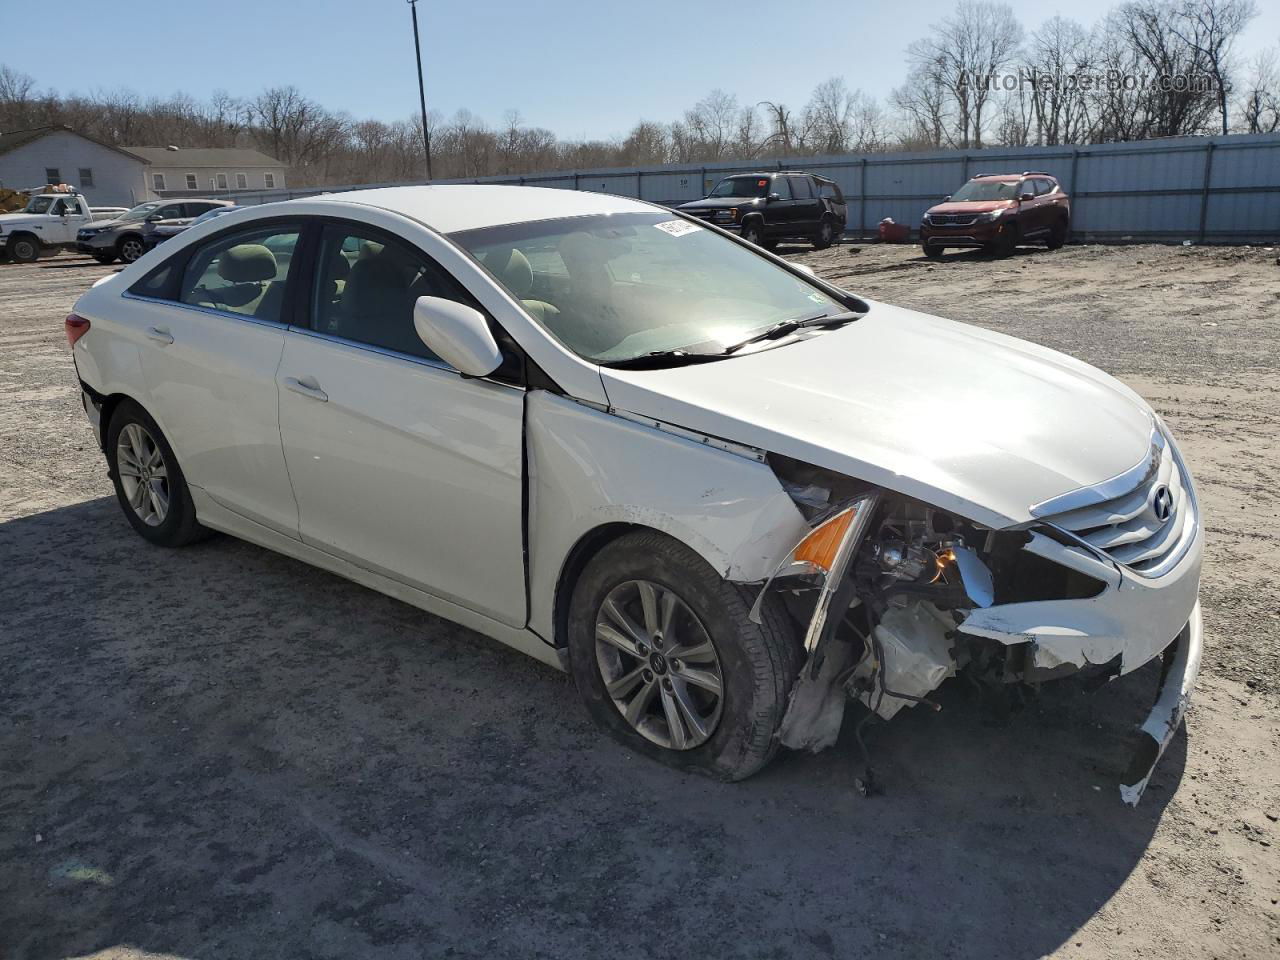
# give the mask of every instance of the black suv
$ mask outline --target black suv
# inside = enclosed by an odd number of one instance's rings
[[[809,240],[817,250],[828,247],[843,234],[846,223],[846,205],[839,186],[831,180],[802,172],[782,171],[734,175],[722,179],[706,198],[680,205],[677,209],[741,235],[744,239],[771,250],[781,240]]]

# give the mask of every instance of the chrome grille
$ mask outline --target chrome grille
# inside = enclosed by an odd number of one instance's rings
[[[1158,431],[1153,434],[1150,456],[1131,470],[1100,485],[1079,490],[1032,508],[1032,515],[1070,534],[1135,572],[1148,577],[1158,577],[1174,566],[1194,539],[1198,522],[1196,502],[1188,474],[1169,441]]]
[[[976,215],[970,214],[929,214],[929,221],[931,225],[948,226],[964,226],[973,224],[976,220]]]

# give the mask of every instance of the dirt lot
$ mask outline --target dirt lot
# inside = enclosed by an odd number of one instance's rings
[[[123,522],[78,402],[60,322],[77,295],[108,268],[69,257],[0,271],[0,957],[598,957],[615,955],[737,957],[1276,957],[1280,943],[1280,457],[1280,250],[1135,246],[1026,251],[1001,263],[966,254],[929,264],[913,248],[845,247],[798,256],[851,290],[1011,333],[1076,354],[1123,378],[1151,400],[1178,434],[1196,475],[1210,536],[1203,595],[1209,643],[1195,707],[1139,810],[1122,808],[1113,790],[1130,730],[1156,684],[1149,668],[1086,698],[1065,687],[1049,688],[1008,724],[992,726],[965,688],[944,689],[942,714],[911,711],[870,734],[885,796],[859,799],[852,743],[816,757],[787,756],[756,779],[732,787],[674,773],[623,752],[591,728],[566,678],[483,638],[326,574],[225,537],[176,553],[147,546]]]

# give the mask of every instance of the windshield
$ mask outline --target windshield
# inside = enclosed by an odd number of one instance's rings
[[[157,208],[161,205],[162,201],[153,201],[145,203],[139,205],[118,216],[117,219],[124,221],[135,221],[144,219],[149,213]]]
[[[57,198],[45,196],[32,197],[26,207],[24,212],[35,214],[43,214],[48,213],[52,205]]]
[[[612,363],[672,350],[714,354],[777,322],[843,312],[847,308],[820,289],[733,240],[691,222],[656,212],[579,217],[472,230],[453,234],[450,238],[472,253],[549,332],[577,354],[596,363]]]
[[[748,176],[738,176],[722,179],[710,193],[710,197],[764,197],[768,195],[770,181],[768,177]]]
[[[960,202],[967,201],[982,201],[1009,200],[1015,198],[1016,182],[1012,181],[980,181],[974,180],[967,183],[951,196],[951,200]]]

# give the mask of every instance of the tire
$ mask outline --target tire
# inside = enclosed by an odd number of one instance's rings
[[[94,260],[101,264],[106,265],[114,263],[117,258],[116,254],[113,252],[104,252],[100,253],[96,252],[91,254]]]
[[[761,770],[777,750],[776,735],[800,667],[801,647],[783,611],[772,597],[766,601],[760,626],[747,619],[754,596],[747,589],[725,582],[703,559],[670,537],[649,530],[628,534],[607,545],[586,567],[574,590],[568,621],[569,668],[591,717],[621,744],[668,765],[723,780],[741,780]],[[645,585],[653,591],[653,617],[643,615]],[[664,639],[661,615],[667,608],[673,610]],[[679,718],[680,736],[674,734],[668,708]],[[663,645],[668,654],[684,650],[686,657],[664,660]],[[634,724],[622,711],[636,707]],[[720,678],[718,696],[708,676]],[[613,683],[613,693],[606,685],[606,674]],[[612,611],[621,610],[625,619],[617,618]]]
[[[1057,250],[1064,246],[1069,232],[1069,227],[1067,219],[1059,219],[1051,228],[1047,242],[1048,249],[1053,250]]]
[[[743,240],[758,246],[764,247],[766,244],[762,222],[757,219],[751,219],[744,223],[741,229],[740,235]]]
[[[36,239],[28,235],[20,235],[10,238],[7,249],[12,260],[18,263],[33,263],[40,257],[40,245]]]
[[[826,218],[821,222],[818,233],[813,242],[813,246],[815,250],[821,250],[829,248],[835,241],[838,235],[837,226],[833,220]]]
[[[141,406],[130,400],[124,400],[112,413],[106,433],[106,456],[118,501],[127,519],[136,532],[151,543],[168,547],[182,546],[207,536],[210,532],[198,523],[189,489],[173,451],[157,425]]]
[[[1002,258],[1010,256],[1017,246],[1020,238],[1020,229],[1016,222],[1007,225],[1001,236],[987,247],[987,252],[994,256]]]
[[[924,256],[932,260],[941,260],[945,248],[937,246],[931,246],[927,243],[921,245]]]
[[[130,235],[123,236],[117,243],[115,254],[126,265],[134,262],[146,252],[140,235]]]

